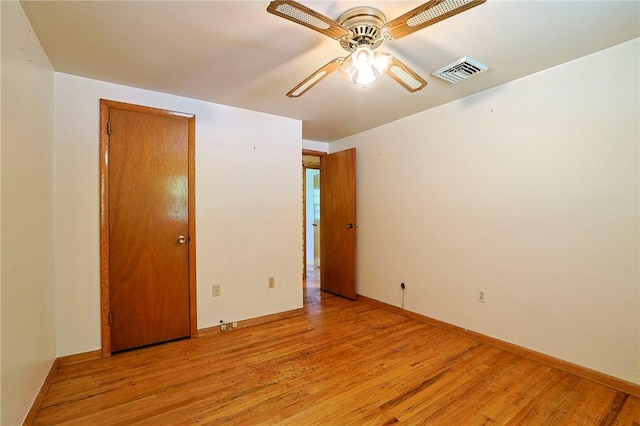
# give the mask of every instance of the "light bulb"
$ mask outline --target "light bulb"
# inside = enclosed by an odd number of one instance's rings
[[[370,66],[373,61],[373,53],[367,45],[363,45],[358,47],[355,52],[353,56],[353,60],[357,68],[358,67]]]
[[[391,55],[386,53],[382,53],[376,52],[374,56],[373,65],[378,72],[380,76],[385,74],[390,66],[391,60]]]
[[[344,77],[353,83],[355,83],[355,74],[357,71],[356,67],[354,66],[353,61],[346,61],[340,69],[341,73],[345,76]]]
[[[357,72],[356,83],[362,85],[366,85],[371,83],[375,81],[376,77],[373,71],[373,69],[369,64],[368,66],[360,67]]]
[[[351,81],[355,84],[363,85],[367,85],[373,82],[380,76],[387,72],[391,59],[391,55],[384,53],[378,53],[373,51],[369,45],[364,44],[357,47],[351,57],[351,61],[346,62],[341,69],[342,73]]]
[[[376,78],[372,67],[374,56],[373,52],[368,45],[360,45],[355,51],[353,55],[353,61],[356,71],[352,78],[355,78],[354,84],[366,85],[372,83]]]

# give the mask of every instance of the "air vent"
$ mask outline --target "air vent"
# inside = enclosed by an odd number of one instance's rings
[[[456,83],[488,70],[488,67],[468,56],[466,56],[432,73],[432,75],[451,83]]]

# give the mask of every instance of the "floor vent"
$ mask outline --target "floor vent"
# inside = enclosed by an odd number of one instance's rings
[[[488,67],[468,56],[466,56],[448,65],[447,65],[432,73],[436,77],[440,78],[451,83],[456,83],[488,70]]]

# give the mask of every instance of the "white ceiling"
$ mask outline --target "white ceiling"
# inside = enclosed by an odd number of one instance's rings
[[[386,75],[366,88],[354,86],[336,71],[300,98],[290,99],[284,94],[299,82],[332,59],[346,54],[338,42],[317,32],[265,12],[269,1],[22,1],[22,5],[55,70],[60,72],[193,98],[303,120],[303,139],[330,142],[469,95],[638,37],[640,33],[640,1],[512,0],[489,0],[483,4],[399,40],[385,42],[379,49],[393,54],[427,80],[429,85],[421,91],[411,94]],[[382,10],[390,20],[419,5],[422,1],[350,1],[301,1],[307,6],[335,20],[350,7],[368,5]],[[430,76],[431,72],[467,55],[489,66],[489,71],[454,85]],[[612,63],[612,78],[620,71]]]

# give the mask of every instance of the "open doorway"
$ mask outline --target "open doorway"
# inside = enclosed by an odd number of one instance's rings
[[[303,177],[302,205],[303,215],[303,253],[301,264],[303,271],[303,286],[308,288],[309,284],[307,264],[310,265],[315,278],[320,280],[320,289],[353,300],[357,299],[356,278],[356,149],[352,148],[331,154],[303,151],[302,171]],[[312,172],[307,177],[307,169],[319,169],[319,175]],[[313,250],[310,242],[307,250],[307,235],[313,239]],[[313,251],[313,256],[307,256],[307,251]],[[318,232],[311,235],[315,227]],[[306,202],[307,199],[311,200],[308,207]],[[319,235],[320,241],[314,236]],[[316,250],[319,245],[321,251]],[[319,202],[319,206],[313,205]]]
[[[316,169],[306,168],[306,175],[305,201],[306,217],[306,261],[307,269],[320,269],[320,176],[320,170]]]
[[[321,251],[320,248],[320,169],[307,168],[305,171],[305,210],[306,214],[305,233],[306,248],[305,263],[307,281],[319,282],[320,265],[321,261],[320,256]]]
[[[320,152],[303,150],[302,161],[303,185],[303,198],[302,202],[303,214],[303,257],[302,261],[303,275],[306,284],[311,282],[319,284],[321,263],[320,236],[320,199],[321,195],[320,182],[320,159],[325,153]]]

